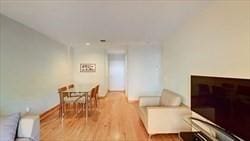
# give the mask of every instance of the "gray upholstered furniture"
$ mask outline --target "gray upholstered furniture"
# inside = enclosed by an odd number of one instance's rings
[[[188,107],[182,104],[182,101],[180,96],[179,96],[175,93],[169,90],[164,89],[162,92],[161,96],[143,96],[139,98],[139,115],[147,131],[150,136],[149,137],[154,134],[171,133],[177,133],[181,131],[189,131],[191,130],[189,126],[184,122],[183,118],[191,114],[191,112]]]
[[[39,141],[40,139],[40,121],[39,116],[33,115],[28,115],[20,116],[19,112],[18,113],[9,115],[5,116],[0,116],[0,141]]]

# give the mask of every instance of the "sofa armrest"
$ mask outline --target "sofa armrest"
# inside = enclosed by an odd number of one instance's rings
[[[139,97],[139,106],[158,106],[160,102],[160,96],[143,96]]]
[[[167,129],[170,131],[177,131],[181,130],[186,131],[191,131],[191,129],[189,125],[184,121],[184,117],[191,115],[191,111],[188,107],[184,106],[179,106],[177,107],[147,107],[148,121],[148,126],[150,130],[150,132],[153,132],[159,130],[163,130]]]
[[[20,138],[29,138],[33,141],[39,141],[40,139],[40,121],[39,116],[31,115],[26,115],[22,117],[21,117],[20,121],[19,121],[17,137]]]

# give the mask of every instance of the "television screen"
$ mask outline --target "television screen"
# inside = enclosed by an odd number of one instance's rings
[[[197,76],[191,76],[191,109],[195,112],[206,118],[229,132],[245,140],[250,141],[250,79],[226,78],[217,77]]]

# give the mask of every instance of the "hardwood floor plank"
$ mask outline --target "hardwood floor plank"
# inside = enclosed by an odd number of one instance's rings
[[[121,92],[110,92],[106,97],[99,100],[98,108],[93,110],[89,116],[88,120],[86,123],[84,111],[76,115],[72,111],[68,111],[63,121],[58,117],[58,112],[56,112],[52,115],[41,122],[41,141],[144,141],[148,141],[148,135],[137,113],[137,103],[128,103],[125,95]],[[156,135],[152,136],[152,141],[178,141],[178,138],[176,134],[170,134],[168,135]]]

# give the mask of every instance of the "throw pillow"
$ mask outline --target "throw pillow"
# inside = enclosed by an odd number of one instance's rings
[[[169,90],[164,89],[161,96],[160,101],[160,105],[165,106],[173,106],[171,107],[176,106],[180,106],[181,104],[181,97],[179,96],[175,93]]]

